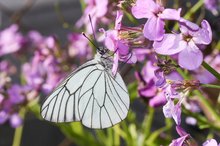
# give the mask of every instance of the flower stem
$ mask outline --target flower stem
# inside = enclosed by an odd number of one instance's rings
[[[209,119],[209,121],[213,122],[213,125],[219,129],[220,127],[220,117],[213,107],[201,93],[199,90],[195,90],[194,92],[196,96],[197,95],[198,102],[200,103],[200,106],[203,111],[208,119]]]
[[[212,88],[220,89],[220,86],[219,85],[207,84],[202,84],[199,86],[203,87]]]
[[[20,126],[15,129],[15,131],[13,141],[13,142],[12,146],[20,146],[22,136],[23,130],[23,125]],[[19,113],[19,115],[22,116],[20,117],[24,119],[26,111],[26,109],[24,108],[22,108]]]
[[[207,63],[204,61],[202,62],[202,66],[212,74],[219,80],[220,80],[220,74]]]
[[[188,20],[189,20],[192,15],[203,5],[204,1],[205,0],[199,0],[185,15],[182,17],[184,18]],[[178,28],[178,24],[176,23],[173,28],[175,30],[179,29]]]
[[[186,19],[190,19],[191,15],[195,13],[202,5],[203,7],[204,1],[205,0],[199,0],[189,11],[185,14],[184,18]]]

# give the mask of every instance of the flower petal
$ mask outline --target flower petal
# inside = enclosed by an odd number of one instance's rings
[[[112,74],[115,76],[117,72],[118,68],[118,65],[119,55],[117,51],[114,55],[113,64],[112,70]]]
[[[165,117],[167,118],[171,118],[172,116],[172,114],[174,107],[175,106],[173,101],[172,100],[168,100],[167,102],[163,107],[163,112]]]
[[[149,18],[145,25],[144,26],[144,31],[143,29],[144,36],[148,39],[152,41],[158,41],[162,40],[165,32],[164,28],[165,22],[161,19],[157,17],[154,16],[154,17]]]
[[[11,115],[10,119],[10,123],[13,128],[17,128],[18,127],[22,124],[22,120],[20,116],[18,114],[14,114],[12,115]]]
[[[100,0],[102,1],[98,0],[95,0],[96,6],[96,15],[97,17],[101,17],[105,15],[107,13],[108,7],[107,9],[108,1],[109,0]]]
[[[177,9],[179,10],[171,9],[166,9],[158,16],[162,19],[171,20],[179,20],[180,18],[181,8]]]
[[[159,41],[155,41],[153,45],[154,48],[156,53],[166,55],[172,55],[180,52],[184,49],[186,48],[186,42],[182,40],[182,39],[181,35],[175,34],[165,34],[163,40]]]
[[[194,34],[193,39],[196,44],[202,44],[207,45],[211,43],[212,37],[212,32],[211,28],[209,24],[206,20],[203,20],[201,23],[202,28]]]
[[[147,98],[151,98],[155,96],[157,92],[157,88],[154,86],[154,82],[152,78],[148,83],[147,81],[147,84],[142,87],[141,85],[138,89],[138,91],[139,95]]]
[[[117,48],[118,50],[117,51],[119,52],[119,56],[127,56],[129,53],[129,47],[120,41],[117,41]]]
[[[8,119],[9,117],[8,113],[3,110],[1,111],[0,112],[0,124],[1,124],[5,123]]]
[[[132,53],[130,53],[125,56],[118,56],[120,57],[119,60],[125,62],[125,63],[134,64],[137,62],[137,58],[135,54],[131,52]]]
[[[172,140],[172,143],[168,146],[183,146],[184,142],[189,136],[188,134],[186,135],[181,137],[174,140]]]
[[[210,139],[206,141],[205,141],[202,146],[218,146],[217,141],[214,139]]]
[[[178,103],[174,106],[172,114],[174,120],[177,125],[180,125],[181,121],[181,104]]]
[[[160,92],[155,95],[157,96],[154,96],[154,97],[150,99],[149,104],[151,107],[158,107],[165,104],[166,102],[166,98],[164,96],[163,92]]]
[[[180,29],[182,33],[187,34],[189,34],[186,32],[190,31],[194,31],[194,32],[199,30],[200,29],[198,25],[190,21],[183,18],[180,18],[179,23],[180,21]]]
[[[105,32],[106,37],[105,40],[105,45],[109,50],[114,51],[115,51],[116,47],[117,39],[117,31],[115,30],[109,30]]]
[[[133,15],[138,19],[143,18],[149,18],[153,15],[152,11],[154,10],[152,9],[157,9],[158,6],[156,4],[153,0],[137,0],[135,4],[137,5],[133,6],[131,10]]]
[[[121,28],[121,23],[123,16],[123,12],[121,11],[117,11],[117,13],[115,23],[115,29],[118,30]]]
[[[189,70],[193,70],[198,68],[202,63],[203,59],[203,55],[201,51],[199,49],[195,50],[193,50],[189,45],[187,49],[185,49],[179,53],[178,60],[180,66]]]

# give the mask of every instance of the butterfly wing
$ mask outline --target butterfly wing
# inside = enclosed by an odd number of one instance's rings
[[[49,121],[56,122],[62,122],[81,121],[83,125],[90,128],[94,128],[101,129],[113,126],[123,120],[127,115],[129,107],[130,102],[128,92],[126,86],[118,72],[114,78],[101,64],[93,60],[80,67],[62,82],[55,90],[46,100],[43,104],[41,110],[41,114],[43,118]]]
[[[83,125],[90,128],[94,128],[101,129],[110,127],[122,121],[127,115],[129,107],[130,101],[127,89],[124,82],[121,77],[119,73],[117,73],[115,77],[111,77],[113,76],[107,72],[101,65],[97,65],[95,66],[99,69],[98,70],[92,73],[91,76],[85,82],[81,89],[79,99],[79,106],[78,104],[79,110],[79,115],[81,119]]]
[[[64,81],[60,83],[56,89],[48,96],[44,102],[41,107],[41,114],[44,119],[53,122],[63,122],[80,121],[80,118],[78,114],[78,101],[79,91],[85,79],[92,71],[96,69],[94,66],[98,63],[94,60],[93,60],[84,64],[77,69],[68,76]]]

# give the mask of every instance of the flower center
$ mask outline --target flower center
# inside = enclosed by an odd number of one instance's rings
[[[188,42],[192,39],[192,36],[188,35],[184,35],[183,37],[183,41],[184,39],[187,43]]]

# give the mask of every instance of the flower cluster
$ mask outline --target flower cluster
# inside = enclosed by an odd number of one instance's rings
[[[211,96],[215,97],[215,94],[219,94],[219,90],[214,90],[211,94],[203,89],[206,87],[219,89],[220,71],[219,31],[213,29],[213,23],[202,15],[206,10],[201,10],[201,14],[199,18],[195,18],[194,14],[195,9],[202,6],[213,13],[213,17],[218,16],[218,0],[210,0],[200,1],[189,12],[185,10],[189,4],[178,9],[179,1],[174,10],[169,3],[161,0],[120,0],[119,2],[111,0],[82,0],[81,2],[84,12],[81,18],[76,22],[75,27],[79,29],[84,29],[86,34],[93,34],[93,38],[102,43],[109,50],[109,54],[113,61],[112,74],[115,75],[122,65],[128,64],[134,68],[133,75],[126,72],[130,82],[134,83],[138,94],[145,103],[154,109],[158,108],[165,118],[169,118],[175,123],[177,135],[175,139],[171,139],[170,136],[164,137],[167,127],[159,129],[161,133],[159,137],[165,141],[167,145],[174,146],[196,145],[203,142],[203,146],[215,146],[219,145],[215,139],[215,134],[211,135],[207,140],[203,140],[197,141],[193,134],[187,132],[183,129],[185,123],[200,128],[211,128],[210,133],[215,133],[216,129],[220,129],[220,118],[218,112],[219,101]],[[22,118],[19,113],[42,95],[47,95],[57,86],[60,81],[67,73],[78,65],[92,58],[94,52],[89,44],[90,37],[87,38],[80,33],[70,33],[67,37],[68,42],[64,45],[60,43],[58,37],[54,36],[43,36],[39,32],[31,30],[24,35],[16,24],[11,25],[11,26],[0,31],[0,124],[10,123],[11,126],[16,128],[22,124]],[[122,136],[116,139],[133,136],[132,139],[136,137],[134,128],[139,128],[132,123],[130,126],[124,125],[119,128],[117,135],[122,132]],[[144,135],[143,138],[138,139],[138,146],[142,139],[146,140],[148,135]],[[184,122],[182,114],[186,114]],[[137,135],[141,133],[145,129],[141,129]],[[125,136],[126,132],[123,131],[128,131],[129,136]],[[151,145],[157,145],[159,140]],[[150,145],[148,141],[143,143]],[[151,123],[151,119],[146,121]],[[96,46],[96,42],[92,45]],[[154,135],[159,135],[158,132]]]
[[[68,44],[66,50],[62,51],[57,38],[54,36],[50,36],[46,37],[41,35],[38,31],[29,31],[26,36],[21,33],[18,26],[14,24],[9,27],[5,29],[0,32],[0,124],[3,124],[9,122],[12,127],[16,128],[22,124],[22,118],[19,113],[21,111],[27,107],[31,102],[36,102],[41,94],[47,95],[55,88],[60,81],[66,74],[68,72],[74,68],[71,64],[67,64],[69,59],[70,60],[74,57],[79,57],[81,62],[85,61],[85,59],[91,58],[92,49],[89,47],[88,42],[81,34],[73,33],[68,34]],[[13,58],[13,57],[17,59],[15,64],[10,58]],[[79,41],[75,43],[76,39]],[[24,56],[25,53],[28,56]],[[18,76],[19,73],[22,76]]]
[[[189,98],[191,91],[201,89],[202,84],[215,82],[216,80],[215,76],[208,71],[203,69],[201,66],[204,60],[207,62],[219,72],[219,53],[211,54],[204,57],[204,50],[212,41],[212,28],[207,20],[201,20],[200,26],[193,22],[182,17],[181,14],[182,9],[165,8],[162,1],[146,0],[136,0],[135,2],[131,1],[121,1],[119,6],[122,7],[125,2],[127,7],[126,11],[130,11],[134,18],[139,19],[147,19],[146,23],[138,26],[129,27],[122,24],[123,14],[121,10],[117,11],[114,29],[107,30],[101,29],[105,36],[104,43],[107,48],[114,53],[113,75],[117,71],[118,65],[118,61],[129,63],[144,62],[144,65],[141,71],[137,70],[135,73],[136,78],[138,81],[138,92],[141,97],[148,102],[149,106],[154,107],[158,107],[163,106],[163,113],[166,118],[173,118],[177,126],[181,130],[181,122],[182,106],[186,109],[193,113],[197,113],[201,112],[199,104],[194,98]],[[180,146],[188,142],[190,138],[190,134],[178,134],[182,137],[174,141],[170,145]],[[180,70],[187,70],[194,79],[188,78],[187,80],[182,77]],[[194,117],[186,117],[186,123],[193,125],[195,125],[197,121]],[[171,19],[175,26],[173,30],[169,30],[167,25]],[[212,2],[204,1],[207,9],[214,6]],[[177,26],[179,26],[179,32]]]

